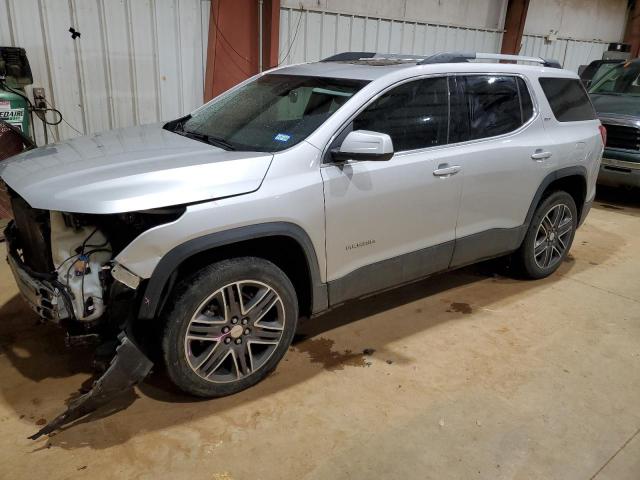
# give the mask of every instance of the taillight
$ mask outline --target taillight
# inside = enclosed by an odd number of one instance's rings
[[[607,146],[606,145],[607,139],[607,132],[606,128],[602,125],[600,125],[599,128],[602,139],[603,145]]]

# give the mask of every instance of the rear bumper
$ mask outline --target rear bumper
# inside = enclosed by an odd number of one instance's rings
[[[604,185],[616,187],[623,186],[640,187],[640,163],[626,161],[617,159],[603,158],[601,163],[600,170],[598,177],[598,183]]]
[[[66,301],[64,287],[58,282],[56,273],[40,273],[34,272],[25,265],[18,254],[18,244],[13,222],[10,222],[4,233],[7,244],[7,260],[19,290],[22,296],[33,310],[43,319],[56,322],[70,318],[69,302]]]

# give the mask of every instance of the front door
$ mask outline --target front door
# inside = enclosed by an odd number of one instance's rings
[[[329,157],[322,169],[325,196],[327,273],[330,303],[334,304],[372,292],[413,280],[448,267],[452,255],[462,176],[456,172],[454,151],[446,146],[448,139],[448,86],[446,77],[431,77],[410,81],[394,87],[374,101],[358,115],[346,129],[375,131],[389,134],[393,142],[395,154],[389,161],[352,161],[345,163],[333,163]],[[338,146],[344,135],[340,135],[333,146]]]

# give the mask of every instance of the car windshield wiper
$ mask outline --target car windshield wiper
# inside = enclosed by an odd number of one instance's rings
[[[182,129],[179,133],[184,136],[201,141],[216,146],[220,147],[226,150],[237,150],[234,146],[225,140],[214,136],[202,133],[197,132],[189,131]]]

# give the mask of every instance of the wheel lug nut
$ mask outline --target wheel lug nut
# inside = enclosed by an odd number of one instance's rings
[[[243,326],[244,325],[247,325],[248,321],[248,318],[243,318],[241,322]]]
[[[250,329],[248,328],[246,328],[244,332],[245,335],[249,335],[250,333]]]
[[[233,317],[231,320],[232,325],[233,324],[237,324],[238,323],[238,319],[237,317]]]
[[[237,338],[235,341],[236,344],[241,344],[242,342],[241,338]]]
[[[231,339],[227,337],[228,338],[225,338],[224,342],[225,344],[229,344],[231,341]]]
[[[228,333],[230,330],[230,328],[228,327],[224,327],[222,330],[223,333]]]

